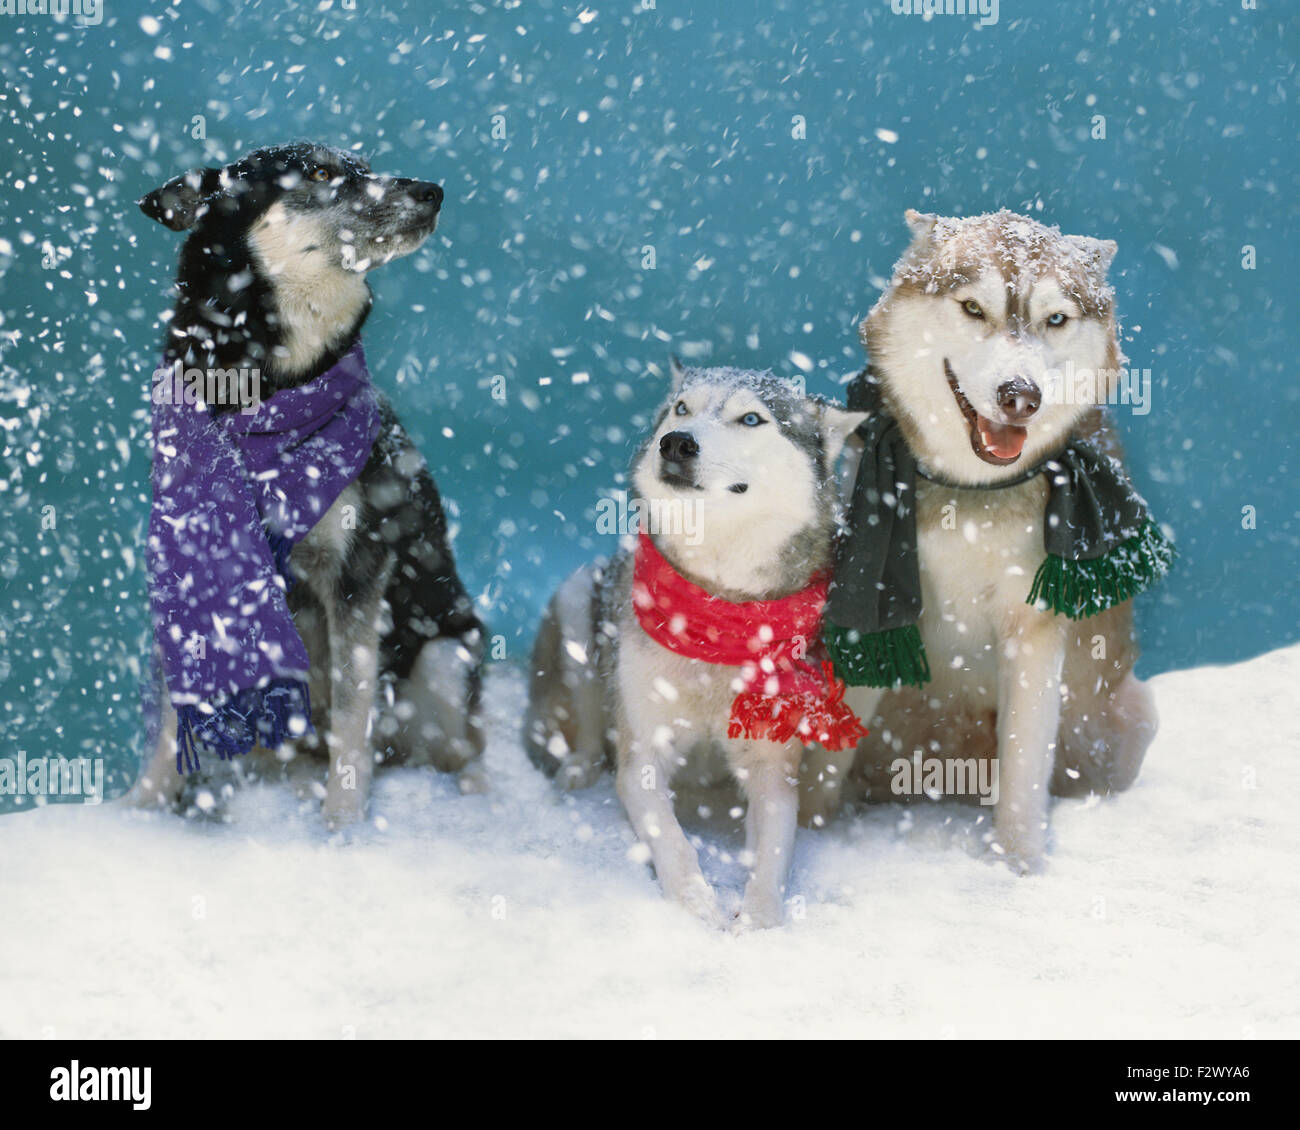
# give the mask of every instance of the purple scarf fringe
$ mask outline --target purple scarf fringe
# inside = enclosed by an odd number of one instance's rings
[[[178,707],[177,752],[177,770],[186,774],[200,768],[199,751],[214,753],[223,761],[249,753],[256,745],[273,750],[292,738],[302,736],[310,726],[310,697],[306,683],[291,679],[275,680],[264,688],[251,688],[237,692],[217,709],[206,711],[198,705],[188,704]],[[296,717],[301,721],[296,732],[292,729],[291,720]]]

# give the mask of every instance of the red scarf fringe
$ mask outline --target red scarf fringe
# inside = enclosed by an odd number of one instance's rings
[[[820,640],[822,612],[827,598],[828,577],[818,576],[804,589],[778,600],[735,603],[719,599],[680,575],[657,549],[648,535],[641,533],[634,565],[633,600],[639,623],[651,638],[674,653],[716,664],[739,667],[746,687],[733,699],[727,736],[785,743],[797,737],[806,745],[817,744],[833,751],[852,748],[869,732],[843,700],[846,685],[835,677],[830,660],[822,658],[815,666],[804,657],[811,653],[822,654]]]

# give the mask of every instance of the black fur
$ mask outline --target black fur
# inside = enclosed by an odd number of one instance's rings
[[[380,396],[381,428],[370,458],[357,481],[363,496],[362,512],[357,516],[358,537],[354,538],[339,582],[343,601],[351,601],[381,573],[388,553],[396,557],[385,595],[392,612],[392,626],[382,640],[380,670],[400,680],[407,677],[423,643],[441,636],[461,637],[483,630],[456,570],[448,538],[447,523],[435,481],[421,458],[416,474],[405,475],[399,467],[417,453],[386,398]]]

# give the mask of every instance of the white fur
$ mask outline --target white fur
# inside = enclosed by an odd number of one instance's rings
[[[970,715],[998,712],[1000,796],[995,815],[999,850],[1030,869],[1039,865],[1046,843],[1048,787],[1060,717],[1059,683],[1064,660],[1068,619],[1039,611],[1024,602],[1035,571],[1042,560],[1045,483],[1040,479],[998,491],[956,490],[920,481],[918,485],[918,533],[923,609],[919,624],[933,676],[924,693],[935,702],[951,703]],[[845,698],[862,718],[873,716],[884,692],[871,688],[852,688]]]
[[[947,479],[976,485],[1015,477],[1053,451],[1090,405],[1045,401],[1028,426],[1029,434],[1019,459],[1007,467],[993,466],[980,459],[970,447],[969,426],[955,400],[943,368],[947,359],[966,398],[981,415],[998,422],[1003,418],[996,401],[996,390],[1003,382],[1022,375],[1044,388],[1048,371],[1062,372],[1070,361],[1078,368],[1105,369],[1109,330],[1094,318],[1085,318],[1053,278],[1034,288],[1030,301],[1032,328],[1016,335],[1006,329],[1006,286],[998,272],[991,272],[948,295],[902,295],[891,298],[889,316],[882,324],[880,346],[904,412],[917,426],[909,429],[909,442],[919,438],[926,467]],[[973,298],[986,313],[982,322],[963,312],[962,301]],[[1063,328],[1047,327],[1046,318],[1059,311],[1069,317]]]
[[[724,592],[757,594],[770,592],[780,571],[780,552],[794,532],[804,527],[818,508],[815,474],[807,455],[782,435],[775,421],[753,428],[735,423],[748,412],[756,412],[771,421],[771,414],[754,391],[696,384],[679,396],[689,412],[684,417],[671,408],[635,470],[632,480],[641,499],[669,499],[698,508],[703,537],[698,543],[682,529],[661,534],[662,549],[701,585]],[[679,488],[663,482],[657,472],[659,443],[664,434],[688,429],[700,444],[697,479],[702,489]],[[860,414],[839,413],[844,419],[828,419],[828,455],[833,459],[843,445],[845,435],[863,418]],[[741,481],[748,485],[745,494],[735,494],[727,488]]]
[[[751,871],[735,924],[766,928],[781,923],[795,839],[802,744],[739,740],[727,736],[731,702],[743,686],[740,669],[686,658],[661,646],[645,633],[632,609],[628,559],[615,563],[614,597],[605,601],[606,615],[616,622],[617,645],[603,648],[592,632],[593,576],[588,569],[569,577],[550,604],[533,659],[535,676],[528,723],[530,744],[560,762],[560,781],[570,788],[590,783],[603,760],[607,732],[613,726],[618,792],[632,825],[648,849],[665,894],[713,926],[727,921],[674,810],[675,788],[737,780],[747,800],[747,865]],[[816,530],[829,556],[835,498],[833,488],[819,496],[815,452],[804,451],[785,433],[755,391],[701,380],[671,398],[668,412],[633,471],[634,486],[643,500],[666,499],[702,507],[699,543],[682,530],[658,535],[658,547],[683,574],[713,593],[733,601],[772,599],[783,586],[807,584],[807,575],[794,581],[781,555],[799,531]],[[665,484],[660,477],[659,439],[674,430],[689,430],[701,448],[693,470],[699,491]],[[818,413],[826,457],[833,463],[848,436],[866,416],[807,401],[807,411]],[[769,421],[754,428],[737,422],[749,411]],[[743,481],[749,489],[740,495],[727,488]],[[674,411],[679,395],[687,411]]]
[[[345,269],[332,234],[309,213],[294,213],[278,201],[269,208],[249,232],[249,241],[275,291],[285,341],[277,348],[276,367],[289,376],[305,372],[354,324],[370,299],[363,271]]]

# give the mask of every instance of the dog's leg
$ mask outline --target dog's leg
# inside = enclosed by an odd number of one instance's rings
[[[416,761],[424,753],[440,772],[458,773],[462,792],[486,792],[487,784],[480,759],[485,745],[479,706],[479,687],[483,649],[481,634],[476,631],[462,639],[448,638],[431,640],[422,647],[409,676],[396,690],[396,710],[399,721],[394,743],[402,755]]]
[[[285,770],[301,756],[327,758],[326,740],[329,730],[333,659],[330,650],[331,642],[326,613],[317,600],[311,599],[309,603],[294,610],[294,622],[309,656],[308,686],[311,708],[311,729],[300,737],[291,739],[274,752],[277,760]],[[295,590],[300,599],[308,599],[305,585]]]
[[[828,751],[818,745],[805,749],[800,768],[799,807],[799,824],[808,828],[822,828],[831,822],[838,813],[850,789],[850,778],[858,753],[857,748],[839,751]],[[850,687],[845,700],[864,724],[868,723],[884,693],[883,689],[864,687]]]
[[[128,802],[137,807],[170,807],[176,804],[183,789],[184,779],[176,769],[177,735],[178,720],[175,710],[164,694],[160,706],[161,716],[158,740],[150,762],[128,796]]]
[[[364,820],[368,806],[374,762],[369,730],[377,683],[379,638],[376,609],[349,610],[344,605],[327,603],[325,608],[331,644],[331,696],[328,733],[324,736],[330,757],[323,814],[332,830]]]
[[[608,721],[604,687],[599,672],[599,636],[595,624],[599,567],[590,565],[567,578],[551,601],[538,631],[531,659],[529,707],[525,718],[523,741],[531,761],[567,789],[582,789],[594,783],[607,767]]]
[[[617,792],[637,835],[648,848],[657,874],[666,896],[688,909],[707,924],[720,928],[724,921],[715,896],[700,868],[697,853],[678,822],[668,788],[669,782],[666,766],[672,765],[672,752],[669,741],[657,742],[659,749],[653,749],[646,743],[620,735],[620,756],[616,782]]]
[[[819,746],[807,748],[800,769],[799,802],[798,822],[806,828],[821,828],[830,823],[839,812],[856,755],[856,750],[827,751]]]
[[[1056,796],[1075,797],[1096,793],[1103,796],[1128,789],[1136,779],[1147,751],[1158,730],[1158,719],[1154,697],[1148,685],[1129,671],[1114,689],[1102,697],[1073,696],[1067,704],[1062,721],[1060,749],[1052,782],[1052,791]]]
[[[784,899],[792,862],[799,807],[798,775],[801,750],[797,742],[779,748],[771,743],[739,743],[729,758],[747,799],[746,825],[750,872],[740,912],[740,925],[767,928],[780,925],[784,920]]]
[[[1011,617],[1007,634],[1001,641],[998,696],[999,792],[994,815],[995,844],[1000,853],[1015,869],[1023,873],[1041,870],[1045,852],[1050,786],[1061,714],[1060,683],[1065,651],[1065,630],[1053,617],[1028,609]]]

